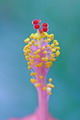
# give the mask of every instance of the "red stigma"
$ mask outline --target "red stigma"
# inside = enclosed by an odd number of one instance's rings
[[[40,33],[44,32],[48,32],[48,25],[49,27],[48,23],[42,23],[42,29],[40,29],[40,24],[38,24],[42,21],[40,19],[36,19],[32,21],[33,27],[35,29],[39,29],[39,30]]]
[[[41,20],[37,19],[35,20],[34,21],[33,19],[32,24],[37,24],[41,22]]]
[[[48,29],[47,27],[43,27],[42,29],[45,33],[46,31],[47,33]]]
[[[43,28],[44,27],[48,27],[48,24],[46,23],[42,23]]]
[[[39,24],[35,24],[34,27],[35,29],[39,29],[40,27],[40,25]]]

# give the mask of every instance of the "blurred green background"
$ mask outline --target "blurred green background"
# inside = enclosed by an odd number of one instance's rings
[[[32,23],[31,25],[32,20],[38,18],[42,20],[42,22],[48,22],[50,26],[49,27],[49,33],[53,33],[55,34],[55,38],[59,41],[61,48],[61,55],[57,60],[52,67],[49,72],[48,77],[52,77],[54,79],[53,83],[55,84],[55,88],[53,92],[53,95],[51,95],[49,105],[49,110],[53,116],[54,116],[60,120],[80,120],[80,76],[79,78],[80,72],[80,53],[79,55],[80,49],[80,0],[0,0],[0,120],[6,120],[11,117],[21,117],[25,116],[34,112],[37,106],[37,93],[35,89],[32,84],[31,85],[29,81],[30,77],[29,75],[31,71],[27,70],[27,66],[23,53],[23,48],[25,44],[24,44],[23,40],[28,37],[31,33],[36,32],[33,28]]]

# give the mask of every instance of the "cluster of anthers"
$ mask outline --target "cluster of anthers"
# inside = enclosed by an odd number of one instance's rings
[[[24,51],[25,58],[28,62],[27,61],[28,67],[28,69],[32,69],[30,70],[32,71],[30,75],[33,77],[30,80],[30,82],[34,84],[34,86],[41,89],[45,91],[50,95],[52,92],[52,88],[54,88],[54,84],[52,84],[52,78],[49,78],[48,82],[45,81],[45,76],[46,76],[48,71],[52,65],[56,60],[56,58],[60,55],[60,51],[59,51],[60,49],[59,44],[57,40],[54,40],[54,34],[49,34],[47,33],[48,29],[48,25],[47,23],[43,23],[40,25],[41,20],[37,19],[33,21],[32,20],[32,24],[33,24],[35,29],[37,29],[37,32],[36,33],[32,33],[29,38],[25,39],[24,42],[28,44],[24,47],[23,51]]]

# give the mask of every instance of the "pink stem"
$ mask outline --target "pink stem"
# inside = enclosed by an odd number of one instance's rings
[[[48,120],[48,102],[46,92],[41,89],[38,89],[38,106],[39,104],[38,108],[38,112],[40,120]]]
[[[48,120],[48,114],[49,116],[48,111],[48,98],[47,100],[48,95],[47,92],[42,89],[42,87],[44,87],[46,84],[46,72],[44,68],[40,68],[40,70],[38,67],[37,71],[37,75],[36,78],[38,82],[42,84],[42,85],[43,86],[38,88],[37,87],[38,97],[38,111],[39,119],[42,120]],[[44,77],[44,79],[42,80],[38,77],[41,75],[45,76]]]

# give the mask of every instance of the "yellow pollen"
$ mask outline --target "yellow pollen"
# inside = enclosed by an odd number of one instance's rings
[[[54,48],[53,47],[52,52],[56,52],[56,49]]]
[[[48,92],[48,95],[52,95],[52,92]]]
[[[43,63],[42,62],[38,64],[36,64],[36,67],[42,67]]]
[[[34,38],[35,39],[37,40],[39,38],[36,36],[36,32]]]
[[[54,46],[54,44],[51,44],[52,49]]]
[[[51,40],[52,39],[47,39],[47,42],[50,42]]]
[[[35,58],[40,58],[40,55],[36,55]]]
[[[34,45],[37,47],[39,45],[35,43]]]
[[[50,47],[49,43],[47,46],[46,44],[46,47]]]
[[[48,33],[46,32],[42,33],[44,34],[44,37],[48,37]]]
[[[47,62],[45,63],[46,67],[46,68],[50,68],[52,66],[52,62],[50,61],[51,62]]]
[[[25,56],[25,59],[28,60],[29,60],[29,56]]]
[[[60,47],[56,47],[56,50],[60,50]]]
[[[25,51],[24,54],[24,56],[27,56],[28,55]]]
[[[31,69],[31,66],[28,66],[28,69]]]
[[[30,35],[30,39],[33,39],[35,35],[33,33]]]
[[[42,88],[45,92],[47,88],[45,87]]]
[[[32,45],[31,41],[28,45],[30,48]]]
[[[38,49],[36,51],[37,53],[41,53],[39,52],[42,50]]]
[[[44,61],[48,61],[48,57],[42,57],[42,59],[40,60]]]
[[[26,64],[31,65],[31,63],[29,62]]]
[[[38,81],[35,79],[30,79],[31,84],[32,83],[36,83]]]
[[[52,82],[52,78],[48,78],[50,79],[47,81]]]
[[[35,84],[36,87],[41,87],[43,85],[40,83]]]
[[[29,75],[34,76],[36,76],[37,73],[35,72],[33,72]]]
[[[52,57],[50,57],[50,61],[54,62],[56,59]]]
[[[43,46],[42,49],[43,51],[45,48],[45,46]]]
[[[61,54],[60,53],[58,50],[56,53],[56,57],[57,57]]]
[[[54,53],[51,53],[50,56],[53,57],[54,57]]]
[[[34,60],[32,59],[29,60],[31,61],[29,62],[34,63]]]
[[[40,78],[41,79],[45,78],[41,75]]]
[[[44,43],[48,42],[46,41],[48,40],[44,40]]]
[[[34,53],[35,54],[37,54],[36,50]]]
[[[31,57],[32,58],[34,59],[34,56],[32,54]]]
[[[54,42],[54,45],[58,46],[59,44],[57,40],[54,40],[53,44]]]
[[[47,54],[47,51],[44,51],[43,54]]]
[[[54,38],[54,34],[50,34],[50,37],[53,41]]]
[[[30,38],[28,38],[23,41],[26,43],[28,43],[30,40]]]
[[[35,41],[33,40],[30,41],[33,43],[35,43]]]
[[[54,85],[50,83],[46,85],[48,86],[46,87],[54,88]]]

